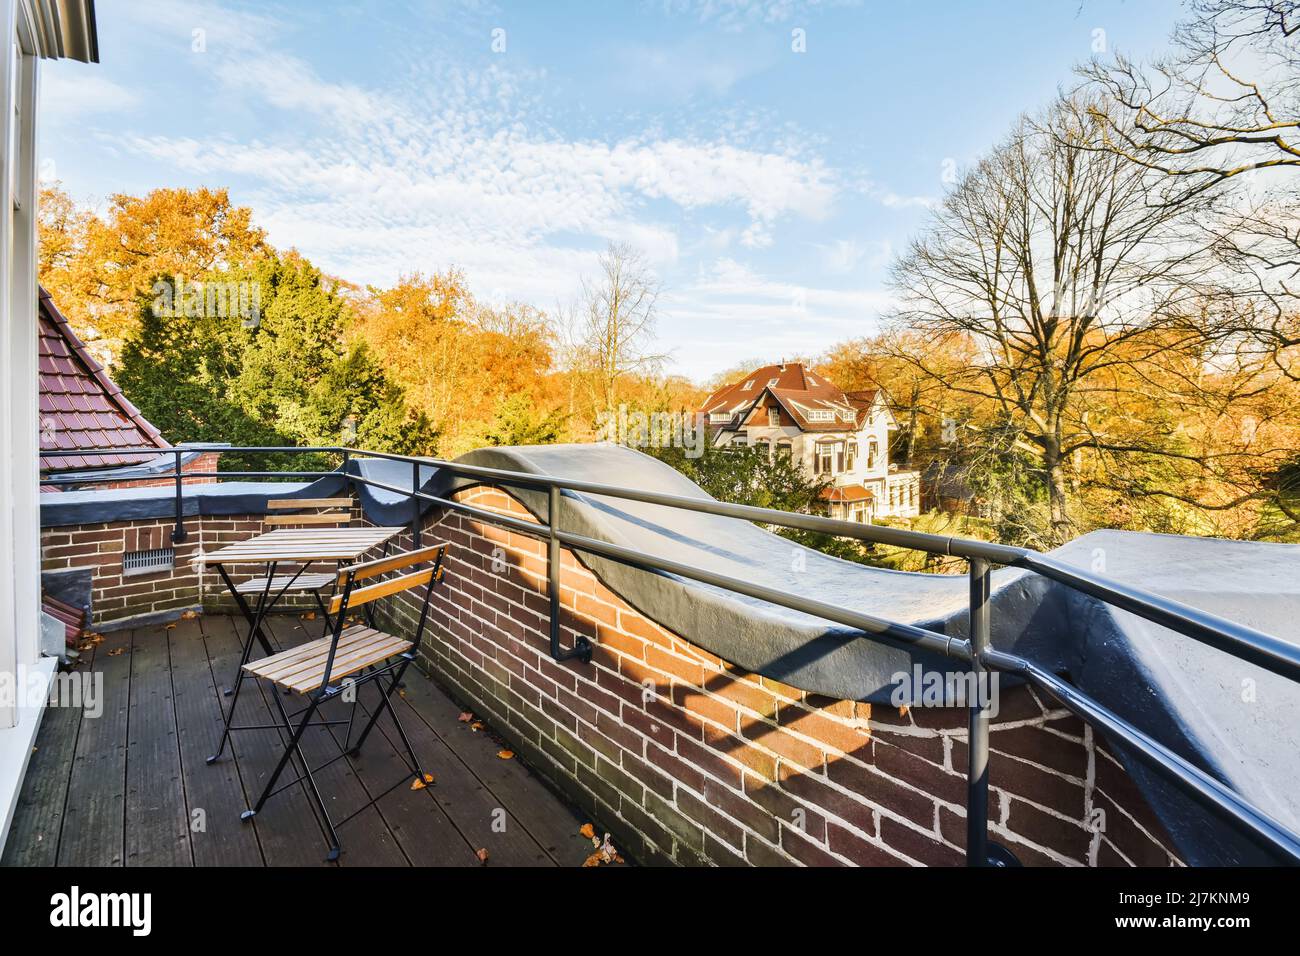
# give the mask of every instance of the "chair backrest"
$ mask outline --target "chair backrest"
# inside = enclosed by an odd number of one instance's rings
[[[414,588],[427,585],[421,605],[418,623],[412,640],[415,647],[419,646],[427,619],[433,585],[442,579],[444,571],[443,562],[448,545],[443,542],[341,568],[338,573],[336,593],[329,602],[329,612],[334,621],[333,637],[321,687],[323,691],[328,685],[338,643],[344,630],[348,611]],[[407,571],[357,588],[357,582],[400,571]],[[421,564],[430,565],[422,570],[412,571],[406,570]]]
[[[339,526],[348,524],[352,518],[351,509],[353,502],[350,497],[330,498],[289,498],[267,500],[267,511],[279,512],[292,511],[292,514],[271,514],[264,518],[264,525],[275,527]]]

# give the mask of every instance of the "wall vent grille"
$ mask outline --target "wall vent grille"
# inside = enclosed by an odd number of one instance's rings
[[[123,576],[129,576],[149,574],[175,569],[175,552],[173,547],[162,548],[125,553],[123,557]]]

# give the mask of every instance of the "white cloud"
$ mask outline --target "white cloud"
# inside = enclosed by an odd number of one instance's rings
[[[137,94],[106,78],[92,65],[82,65],[67,60],[49,65],[41,71],[40,104],[41,115],[56,120],[69,120],[88,115],[115,113],[134,109],[140,101]]]
[[[253,204],[275,243],[300,247],[329,270],[363,281],[391,281],[397,268],[464,266],[476,287],[492,288],[517,280],[513,297],[545,299],[563,282],[576,284],[575,263],[590,263],[594,249],[611,239],[625,239],[643,248],[653,265],[676,262],[681,239],[674,218],[701,212],[742,218],[740,241],[750,247],[766,246],[783,218],[823,219],[831,212],[837,190],[835,175],[818,158],[791,150],[737,145],[727,140],[638,135],[612,140],[566,138],[530,118],[516,91],[518,77],[500,70],[467,71],[444,68],[379,93],[323,80],[300,59],[278,56],[222,60],[213,74],[227,89],[296,118],[305,111],[317,118],[317,131],[283,145],[274,142],[133,136],[120,137],[128,149],[200,177],[247,182],[238,192]]]

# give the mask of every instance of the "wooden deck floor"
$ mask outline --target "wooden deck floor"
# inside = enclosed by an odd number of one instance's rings
[[[277,730],[235,733],[233,752],[214,765],[204,764],[220,736],[222,699],[218,687],[227,686],[241,650],[233,618],[211,616],[175,624],[107,634],[82,666],[103,674],[103,714],[92,718],[76,707],[50,707],[45,714],[2,860],[4,865],[200,866],[325,865],[326,842],[301,783],[270,799],[256,819],[244,824],[238,814],[255,800],[281,752]],[[583,821],[517,759],[500,759],[498,743],[458,719],[459,708],[422,674],[410,668],[399,706],[405,728],[435,784],[418,792],[403,784],[339,828],[343,866],[392,865],[478,866],[477,851],[487,849],[489,866],[578,866],[591,850],[579,831]],[[339,761],[316,775],[333,819],[342,819],[403,774],[391,721],[383,716],[358,757]],[[249,681],[242,692],[236,723],[270,723],[268,690]],[[269,619],[277,640],[285,647],[319,635],[321,623],[284,615]],[[303,741],[314,766],[337,753],[324,727],[310,730]],[[373,685],[362,691],[363,703],[375,693]]]

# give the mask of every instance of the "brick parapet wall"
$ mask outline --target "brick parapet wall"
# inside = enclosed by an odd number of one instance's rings
[[[742,670],[661,627],[610,591],[567,550],[562,552],[562,625],[566,645],[582,634],[595,646],[591,664],[550,660],[545,553],[541,540],[447,511],[429,516],[424,535],[451,543],[446,577],[432,599],[431,627],[421,651],[424,666],[469,707],[495,725],[521,754],[582,806],[638,859],[655,862],[772,865],[958,865],[964,862],[966,711],[958,708],[899,709],[820,697]],[[1003,689],[992,733],[990,818],[993,837],[1011,848],[1022,862],[1033,865],[1170,865],[1176,862],[1167,837],[1127,775],[1087,728],[1064,710],[1049,708],[1027,687]],[[532,521],[520,504],[497,488],[475,488],[456,496],[466,503]],[[391,623],[398,630],[414,627],[416,608],[413,597]]]
[[[652,622],[608,589],[567,550],[562,551],[562,629],[566,645],[582,634],[594,644],[593,662],[554,663],[549,656],[546,566],[543,541],[451,512],[434,512],[426,519],[423,543],[440,538],[451,542],[446,576],[435,592],[421,664],[468,707],[491,723],[531,765],[577,802],[636,859],[646,862],[776,865],[960,865],[963,861],[967,711],[954,708],[899,709],[820,697],[742,670]],[[1022,688],[1003,688],[991,739],[991,831],[1027,865],[1170,865],[1169,840],[1121,766],[1080,721]],[[195,569],[194,556],[266,530],[259,515],[187,520],[188,541],[176,546],[175,571],[122,578],[122,553],[170,545],[170,519],[44,529],[42,536],[42,570],[88,567],[93,570],[94,624],[197,604],[223,611],[232,607],[215,572]],[[475,488],[457,495],[465,503],[532,520],[516,501],[495,488]],[[410,633],[417,611],[414,591],[390,612],[392,630]],[[411,547],[409,533],[392,546]]]
[[[103,626],[125,618],[199,606],[215,611],[232,612],[236,608],[215,570],[203,568],[194,563],[200,551],[209,552],[268,530],[259,515],[241,515],[226,517],[190,517],[185,520],[186,541],[172,544],[173,519],[152,519],[44,528],[41,534],[41,569],[44,573],[88,568],[91,572],[92,626]],[[124,553],[175,547],[174,569],[128,576],[123,573]],[[313,609],[316,605],[309,595],[287,594],[276,607],[287,610]],[[236,584],[264,574],[261,567],[248,566],[229,569]]]

